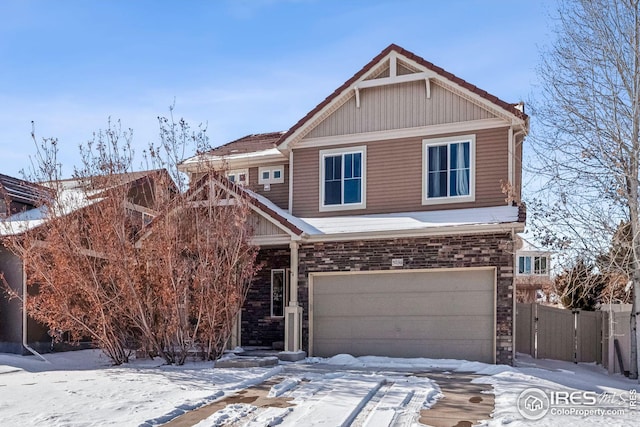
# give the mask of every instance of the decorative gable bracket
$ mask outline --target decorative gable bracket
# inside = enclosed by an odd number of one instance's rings
[[[423,80],[425,80],[426,98],[430,100],[431,92],[431,85],[430,81],[431,77],[426,73],[416,73],[407,75],[388,77],[371,80],[367,80],[360,83],[354,87],[356,102],[356,107],[360,109],[360,98],[359,93],[360,89],[383,86],[402,83]]]
[[[419,72],[410,74],[398,75],[397,72],[397,55],[393,51],[389,58],[389,77],[378,78],[374,79],[361,81],[354,87],[356,103],[356,108],[360,108],[360,98],[359,93],[361,89],[384,86],[415,81],[424,80],[425,82],[426,98],[430,100],[431,92],[431,84],[430,79],[435,77],[435,73]]]

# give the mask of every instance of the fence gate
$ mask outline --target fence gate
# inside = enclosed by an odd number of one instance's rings
[[[602,363],[602,312],[590,312],[578,310],[567,310],[535,304],[518,303],[517,307],[516,322],[516,351],[529,354],[535,358],[544,358],[576,362],[593,362]]]

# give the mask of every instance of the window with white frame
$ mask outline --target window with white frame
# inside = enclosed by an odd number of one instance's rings
[[[284,317],[285,308],[289,299],[289,290],[288,269],[273,269],[271,272],[271,317]]]
[[[475,200],[475,135],[452,137],[423,140],[423,204],[466,202]]]
[[[246,169],[242,169],[238,170],[232,170],[228,171],[226,175],[228,179],[232,182],[242,185],[247,185],[248,183],[249,177],[248,170]]]
[[[284,168],[283,164],[278,166],[259,167],[258,174],[258,184],[269,184],[284,183]]]
[[[360,209],[365,207],[365,189],[366,151],[365,147],[352,147],[345,149],[320,150],[320,168],[321,172],[320,181],[320,210]]]
[[[518,274],[525,275],[549,275],[549,262],[547,256],[518,256]]]

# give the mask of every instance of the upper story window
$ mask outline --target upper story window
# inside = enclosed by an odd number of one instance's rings
[[[227,172],[227,178],[232,182],[242,185],[247,185],[248,183],[248,178],[249,174],[247,169],[241,169],[239,170],[231,170]]]
[[[475,135],[462,136],[423,140],[423,204],[453,203],[475,201]]]
[[[267,184],[284,183],[284,166],[280,165],[279,166],[259,167],[258,174],[258,184]]]
[[[549,262],[547,256],[518,256],[518,274],[523,275],[549,275]]]
[[[356,209],[365,208],[365,181],[366,159],[366,147],[349,147],[349,148],[325,150],[320,150],[320,211]]]

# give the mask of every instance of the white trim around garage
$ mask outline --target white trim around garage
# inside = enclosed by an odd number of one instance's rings
[[[427,273],[460,272],[489,271],[493,271],[493,298],[492,353],[493,363],[496,364],[497,324],[497,267],[490,267],[446,268],[403,269],[389,270],[350,271],[316,272],[310,272],[308,275],[308,290],[309,312],[308,316],[309,326],[308,343],[309,353],[309,357],[314,357],[314,351],[313,344],[314,336],[314,278],[320,277],[339,276],[352,275],[350,276],[375,274],[379,275],[404,274]]]

